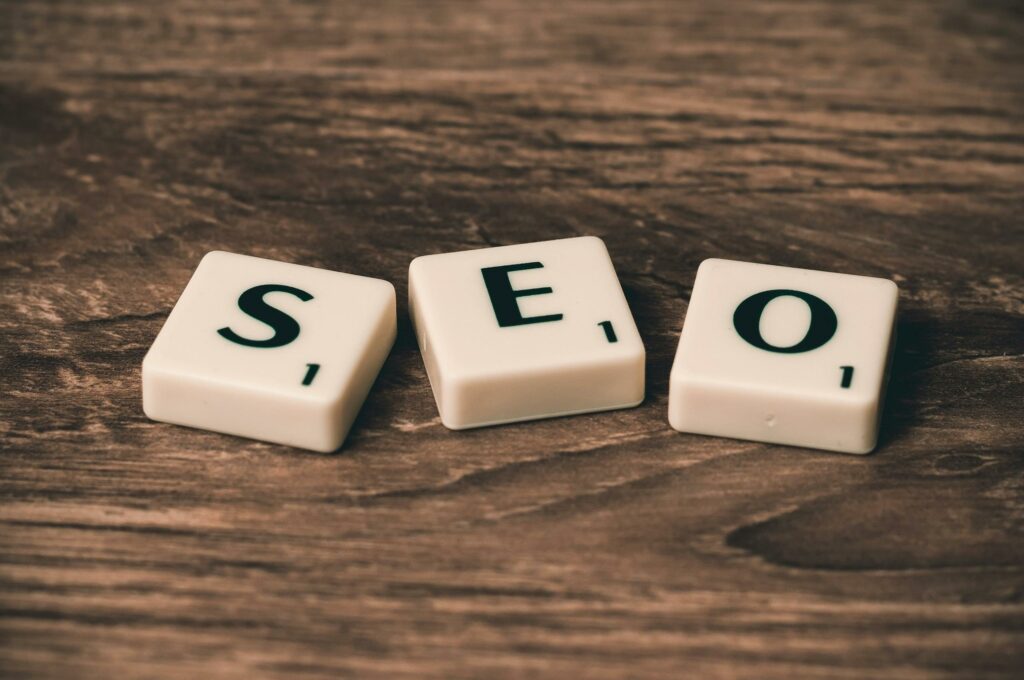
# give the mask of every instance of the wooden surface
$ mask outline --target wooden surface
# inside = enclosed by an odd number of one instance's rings
[[[1,0],[0,28],[0,672],[7,677],[157,678],[510,677],[1022,677],[1024,652],[1024,17],[1017,2],[387,2],[338,4],[187,1],[57,3]],[[146,421],[140,406],[140,361],[203,253],[223,249],[390,279],[400,290],[398,342],[341,453],[324,455]],[[710,256],[891,277],[902,287],[898,349],[880,449],[864,458],[673,433],[666,423],[667,376],[697,264]],[[648,349],[648,399],[637,409],[463,432],[441,427],[405,312],[406,271],[414,255],[578,235],[599,234],[609,246]]]

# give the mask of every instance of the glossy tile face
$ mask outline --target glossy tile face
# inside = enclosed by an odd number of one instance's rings
[[[698,271],[670,378],[669,421],[675,430],[855,453],[869,453],[876,445],[880,407],[887,377],[898,295],[894,282],[883,279],[714,259],[703,262]]]
[[[151,419],[329,452],[340,446],[395,340],[396,329],[395,288],[386,281],[224,252],[211,252],[204,257],[143,361],[143,407]]]
[[[455,429],[634,406],[644,399],[644,348],[603,241],[592,236],[567,239],[419,257],[412,262],[409,275],[410,311],[443,424]]]

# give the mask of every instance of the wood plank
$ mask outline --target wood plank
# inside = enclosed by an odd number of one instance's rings
[[[79,4],[0,2],[0,635],[0,674],[10,677],[740,677],[1018,677],[1024,665],[1024,297],[1024,17],[1014,2],[564,2],[308,3],[100,2]],[[147,421],[141,410],[138,366],[201,255],[215,248],[390,279],[401,296],[399,339],[342,452],[328,456]],[[678,434],[666,423],[668,373],[697,265],[712,256],[894,278],[901,287],[899,340],[880,450],[864,458]],[[648,400],[637,409],[459,432],[441,426],[406,314],[406,267],[416,255],[583,234],[606,240],[648,348]]]

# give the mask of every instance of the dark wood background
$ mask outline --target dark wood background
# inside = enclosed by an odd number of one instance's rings
[[[512,2],[57,2],[0,0],[0,671],[8,677],[154,678],[511,677],[1022,677],[1024,657],[1024,16],[1019,2]],[[146,421],[140,406],[140,362],[202,254],[223,249],[389,279],[400,289],[398,342],[341,453],[324,455]],[[898,349],[880,449],[863,458],[675,433],[666,422],[667,377],[697,264],[711,256],[894,278],[902,288]],[[579,235],[602,236],[613,256],[648,349],[648,399],[632,410],[460,432],[441,427],[405,311],[406,271],[414,255]]]

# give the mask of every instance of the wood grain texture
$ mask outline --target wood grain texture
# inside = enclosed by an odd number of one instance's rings
[[[796,2],[279,2],[57,2],[1,0],[0,28],[0,674],[22,678],[643,677],[1020,677],[1024,664],[1024,16],[1016,1]],[[342,452],[324,455],[146,421],[140,406],[139,363],[202,254],[216,248],[390,279],[400,289],[399,339]],[[711,256],[888,277],[901,285],[899,338],[881,448],[865,458],[677,434],[666,425],[666,379],[697,266]],[[602,236],[612,254],[648,350],[648,399],[637,409],[460,432],[441,427],[405,312],[406,271],[414,255],[579,235]]]

